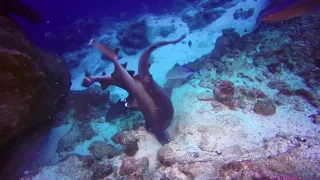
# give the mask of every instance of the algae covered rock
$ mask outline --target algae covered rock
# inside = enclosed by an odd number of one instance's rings
[[[275,114],[276,112],[276,105],[270,100],[266,101],[258,100],[254,107],[254,112],[257,114],[261,114],[266,116]]]
[[[123,132],[120,132],[116,134],[112,137],[112,141],[113,139],[114,143],[119,144],[123,146],[124,153],[129,156],[134,156],[139,149],[138,144],[139,138],[134,131],[127,131]]]
[[[45,52],[31,43],[25,34],[18,26],[15,22],[8,18],[0,16],[0,60],[0,74],[1,78],[0,83],[0,132],[1,136],[0,141],[0,146],[21,133],[42,123],[52,121],[52,118],[64,103],[65,99],[70,87],[70,75],[62,59]]]

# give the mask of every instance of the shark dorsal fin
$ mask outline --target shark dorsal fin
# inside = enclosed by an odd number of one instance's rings
[[[85,77],[87,77],[91,76],[89,72],[86,70],[85,73]]]
[[[127,72],[131,75],[129,76],[132,76],[133,77],[135,73],[135,71],[128,70]]]
[[[102,76],[105,76],[106,74],[105,70],[104,72],[103,70]]]
[[[113,50],[116,55],[118,55],[120,48],[116,48]]]
[[[122,66],[125,70],[127,66],[127,61],[126,63],[122,64]]]

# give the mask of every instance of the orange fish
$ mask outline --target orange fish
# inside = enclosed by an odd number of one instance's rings
[[[259,15],[258,19],[261,23],[261,21],[270,22],[274,22],[291,19],[297,17],[305,15],[311,13],[316,12],[320,10],[320,0],[287,0],[279,5],[264,12]]]

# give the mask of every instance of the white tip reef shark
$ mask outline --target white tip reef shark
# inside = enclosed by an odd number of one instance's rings
[[[162,87],[156,83],[149,71],[150,64],[149,59],[152,52],[160,47],[171,44],[175,44],[183,40],[187,36],[184,34],[178,39],[170,41],[163,41],[152,44],[146,48],[139,59],[138,70],[138,74],[134,76],[134,71],[126,71],[126,64],[121,65],[118,60],[118,53],[119,49],[112,50],[98,43],[96,40],[92,39],[89,44],[96,48],[105,56],[113,62],[115,69],[111,75],[104,74],[101,76],[92,76],[87,72],[81,86],[88,87],[94,83],[97,82],[101,84],[101,88],[104,90],[110,85],[117,86],[126,90],[129,94],[125,104],[129,107],[133,107],[139,109],[143,114],[146,124],[146,128],[149,132],[153,133],[161,144],[169,143],[170,139],[168,132],[166,130],[173,118],[174,109],[170,98]]]

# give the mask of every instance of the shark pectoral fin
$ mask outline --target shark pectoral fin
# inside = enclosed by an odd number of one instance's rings
[[[90,72],[85,71],[85,76],[83,80],[82,85],[84,87],[90,87],[94,82],[90,74],[88,73]]]
[[[101,88],[102,90],[106,90],[110,85],[109,83],[105,82],[100,82]]]
[[[168,132],[166,131],[162,131],[158,132],[154,133],[154,134],[159,142],[163,145],[169,143],[170,141],[170,136]]]
[[[113,77],[109,75],[104,72],[103,72],[102,76],[99,77],[97,81],[100,83],[101,87],[102,91],[103,90],[107,89],[110,85],[115,85],[115,83]]]

